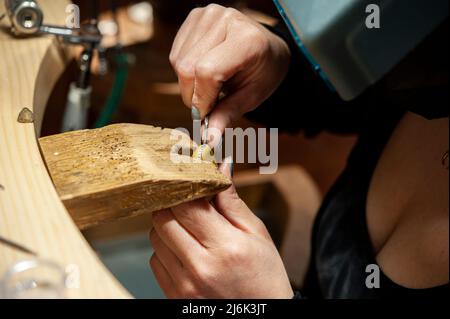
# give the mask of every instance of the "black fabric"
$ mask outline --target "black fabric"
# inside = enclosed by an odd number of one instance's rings
[[[303,293],[308,298],[409,298],[448,297],[449,285],[430,289],[414,290],[397,285],[381,272],[381,289],[370,289],[366,287],[366,266],[376,262],[367,227],[365,209],[367,194],[372,175],[382,152],[393,131],[406,111],[411,111],[430,119],[448,116],[448,82],[427,85],[414,89],[401,89],[387,85],[385,80],[370,88],[355,100],[348,102],[341,100],[337,94],[331,91],[314,72],[309,64],[297,49],[286,28],[279,26],[271,30],[288,41],[292,54],[291,65],[288,75],[277,91],[258,109],[247,115],[251,119],[272,127],[276,127],[289,132],[303,131],[307,136],[313,136],[324,130],[341,133],[359,133],[359,139],[348,161],[347,167],[325,198],[315,222],[312,241],[312,259]],[[447,38],[441,40],[447,42]]]
[[[295,291],[294,295],[292,299],[296,300],[297,299],[305,299],[301,296],[303,295],[299,292],[301,291]]]

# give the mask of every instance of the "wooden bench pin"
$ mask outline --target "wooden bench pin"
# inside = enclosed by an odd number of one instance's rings
[[[219,172],[216,165],[205,157],[211,151],[201,152],[201,161],[186,161],[181,160],[174,161],[172,157],[184,156],[170,153],[176,141],[170,138],[172,130],[134,124],[117,124],[98,129],[69,132],[39,139],[42,152],[52,179],[60,197],[77,225],[83,229],[102,223],[171,207],[189,201],[214,195],[230,186],[231,181]],[[207,150],[202,145],[201,150]]]

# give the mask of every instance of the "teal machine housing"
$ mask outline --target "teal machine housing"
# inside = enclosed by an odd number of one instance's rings
[[[345,100],[350,100],[358,96],[366,89],[378,81],[390,71],[448,17],[449,0],[273,0],[300,49],[318,74],[333,89]],[[371,14],[378,14],[369,9],[376,5],[379,13],[379,28],[370,28],[366,22]]]

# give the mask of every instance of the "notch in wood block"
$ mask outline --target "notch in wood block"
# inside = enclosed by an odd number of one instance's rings
[[[203,161],[183,163],[183,155],[172,154],[178,161],[171,160],[171,151],[177,140],[171,140],[172,130],[134,124],[116,124],[99,129],[70,132],[42,138],[39,141],[42,153],[55,186],[61,199],[79,228],[84,229],[103,223],[172,207],[185,202],[214,195],[230,186],[232,182],[219,172],[215,164]]]

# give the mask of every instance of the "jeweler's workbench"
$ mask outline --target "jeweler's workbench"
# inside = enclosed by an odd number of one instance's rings
[[[54,36],[14,37],[5,19],[2,19],[0,32],[0,157],[0,297],[29,296],[29,292],[41,283],[46,296],[77,298],[114,298],[129,297],[128,293],[104,267],[79,231],[96,225],[163,209],[188,201],[213,195],[231,185],[230,181],[217,170],[217,166],[211,162],[189,163],[173,161],[172,149],[178,142],[171,139],[172,130],[132,124],[115,125],[95,130],[86,130],[45,137],[38,141],[47,100],[55,84],[74,54],[74,50],[66,46]],[[64,25],[66,6],[71,2],[43,0],[39,2],[44,15],[44,23],[52,25]],[[53,271],[56,279],[52,282],[40,275],[28,277],[24,283],[17,278],[40,267],[42,275]],[[0,12],[5,12],[4,2],[0,2]],[[53,292],[45,287],[55,284]]]
[[[122,298],[131,297],[128,293],[107,270],[87,243],[72,220],[57,194],[40,153],[37,138],[48,97],[54,84],[62,72],[69,58],[68,52],[64,50],[55,37],[38,37],[26,39],[18,39],[11,36],[7,27],[7,18],[0,21],[0,186],[0,232],[1,236],[27,247],[37,253],[40,258],[49,259],[65,267],[69,265],[77,265],[79,272],[79,284],[66,291],[67,297],[76,298]],[[44,0],[39,2],[45,13],[46,22],[56,24],[64,24],[67,1],[56,1]],[[0,275],[4,274],[11,265],[30,256],[0,244]],[[33,118],[19,122],[17,117],[25,107],[32,112]],[[4,4],[0,1],[0,12],[5,12]]]

